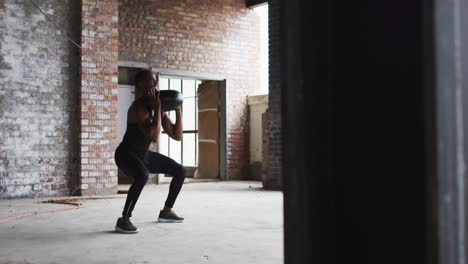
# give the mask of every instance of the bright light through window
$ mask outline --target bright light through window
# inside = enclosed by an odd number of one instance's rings
[[[183,139],[179,142],[169,138],[167,134],[163,132],[160,138],[158,148],[160,153],[171,158],[185,166],[197,166],[198,158],[198,128],[197,124],[198,120],[198,99],[196,91],[198,86],[201,82],[200,80],[186,79],[160,76],[159,84],[160,90],[176,90],[182,93],[184,100],[182,108],[183,122]],[[169,116],[174,123],[175,121],[175,111],[170,111]]]

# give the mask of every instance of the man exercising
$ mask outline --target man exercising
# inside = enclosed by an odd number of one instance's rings
[[[140,91],[143,93],[132,104],[128,110],[127,125],[127,129],[122,141],[116,150],[115,155],[115,161],[117,165],[126,175],[134,178],[134,181],[129,190],[122,215],[117,221],[115,229],[117,232],[128,233],[135,233],[139,230],[130,222],[130,217],[142,190],[148,179],[149,173],[162,173],[172,175],[173,177],[170,184],[168,196],[163,209],[159,212],[158,222],[182,222],[184,218],[178,216],[172,209],[183,184],[186,173],[185,168],[180,164],[166,156],[149,150],[149,146],[151,142],[157,142],[160,134],[161,126],[168,135],[175,140],[180,141],[183,135],[182,124],[182,118],[180,106],[176,109],[176,121],[174,125],[167,114],[161,111],[158,82],[153,73],[148,70],[142,70],[135,77],[136,92]]]

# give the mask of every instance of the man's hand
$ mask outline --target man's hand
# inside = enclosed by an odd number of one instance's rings
[[[149,97],[151,106],[155,112],[160,110],[160,99],[159,94],[160,94],[158,90],[154,89],[148,89],[147,92],[147,96]]]

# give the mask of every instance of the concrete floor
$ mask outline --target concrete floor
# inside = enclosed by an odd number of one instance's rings
[[[81,201],[83,207],[73,210],[49,213],[44,211],[73,208],[68,205],[37,203],[46,199],[32,199],[0,200],[0,263],[55,263],[59,264],[88,263],[162,263],[166,264],[177,263],[191,264],[200,263],[234,264],[257,263],[273,264],[283,262],[283,197],[281,192],[261,190],[261,182],[218,182],[216,183],[197,183],[185,184],[174,209],[179,214],[185,217],[185,222],[180,224],[165,224],[156,222],[158,213],[164,202],[168,189],[168,185],[147,185],[144,190],[136,207],[132,221],[141,231],[136,234],[119,234],[114,232],[115,221],[122,212],[125,195],[114,195],[115,199],[89,200]],[[8,218],[35,211],[41,213],[16,219]]]

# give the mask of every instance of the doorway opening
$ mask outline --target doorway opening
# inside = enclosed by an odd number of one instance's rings
[[[187,172],[187,179],[220,179],[220,112],[221,108],[220,91],[221,86],[219,81],[204,80],[188,77],[161,75],[159,78],[161,90],[175,90],[181,93],[185,99],[182,108],[183,130],[183,137],[180,142],[173,140],[163,131],[158,142],[157,147],[158,152],[171,158],[185,167]],[[158,183],[170,182],[172,176],[161,174],[158,177]],[[171,120],[175,120],[175,112],[172,111],[168,113]]]

